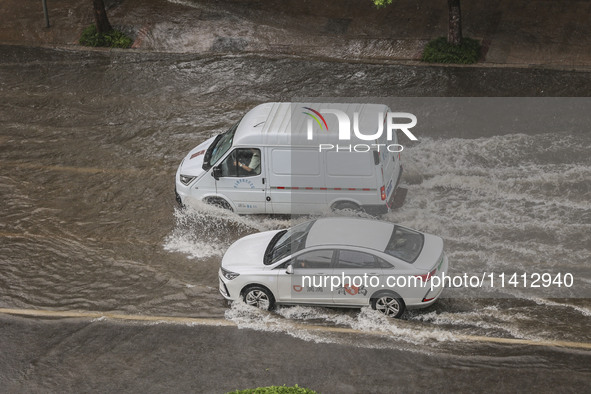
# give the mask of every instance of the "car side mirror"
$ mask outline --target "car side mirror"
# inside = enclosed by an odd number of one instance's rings
[[[293,274],[294,272],[293,266],[294,265],[290,264],[288,265],[287,265],[286,269],[286,273],[289,274]]]
[[[218,166],[214,166],[216,167],[213,167],[211,175],[213,176],[215,180],[220,180],[218,179],[222,176],[222,172],[220,167]]]

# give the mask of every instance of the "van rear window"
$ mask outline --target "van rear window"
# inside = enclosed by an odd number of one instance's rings
[[[384,252],[390,255],[400,259],[408,263],[413,263],[419,256],[422,250],[424,242],[424,237],[421,233],[399,226],[394,226],[394,229],[387,246]]]

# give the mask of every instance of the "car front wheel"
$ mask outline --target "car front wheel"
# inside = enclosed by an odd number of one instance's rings
[[[377,310],[390,317],[397,318],[403,314],[405,310],[405,306],[404,302],[401,298],[396,295],[392,294],[383,294],[373,299],[371,305],[372,309]]]
[[[246,289],[243,293],[243,299],[246,304],[265,310],[269,310],[273,309],[275,301],[273,296],[268,289],[261,286],[253,286]]]

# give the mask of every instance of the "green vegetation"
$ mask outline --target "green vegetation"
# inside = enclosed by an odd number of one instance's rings
[[[298,387],[297,383],[295,386],[291,387],[282,386],[278,386],[260,387],[255,389],[237,390],[227,394],[318,394],[314,391],[309,389]]]
[[[468,64],[476,63],[479,60],[481,52],[481,46],[479,41],[469,38],[464,38],[461,45],[454,45],[449,43],[445,37],[441,37],[429,42],[425,48],[421,60],[425,62],[434,63],[445,63]]]
[[[112,30],[108,33],[100,34],[98,33],[95,25],[93,24],[84,29],[79,41],[81,45],[93,47],[130,48],[133,42],[133,41],[123,33],[117,30]]]
[[[388,5],[392,4],[393,0],[372,0],[373,2],[378,8],[387,6]]]

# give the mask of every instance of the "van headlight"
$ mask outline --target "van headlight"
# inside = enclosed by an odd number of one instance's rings
[[[180,182],[184,185],[186,186],[193,181],[196,177],[194,176],[182,175],[181,173],[180,178]]]
[[[225,278],[229,280],[232,280],[239,276],[239,274],[231,271],[229,271],[223,268],[221,268],[222,273]]]

